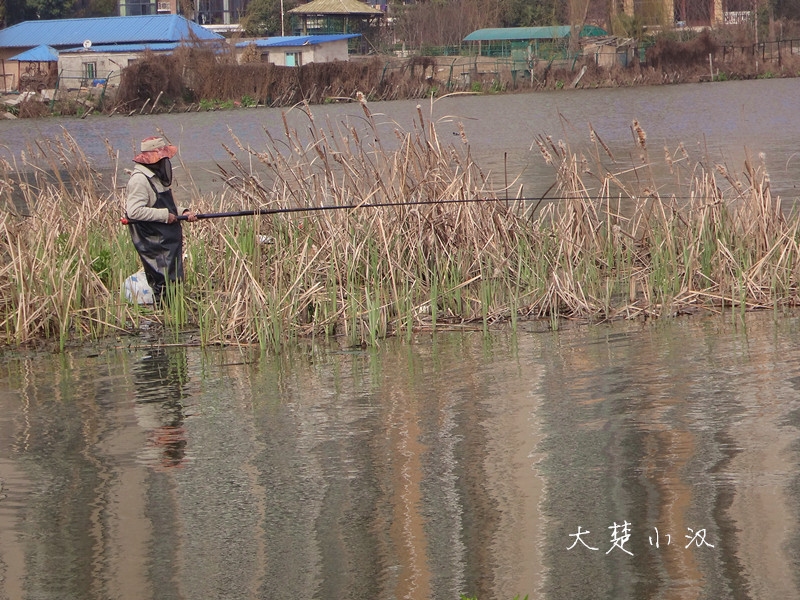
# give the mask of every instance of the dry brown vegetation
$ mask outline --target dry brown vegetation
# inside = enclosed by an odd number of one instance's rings
[[[647,49],[647,63],[655,69],[667,70],[679,67],[688,68],[707,64],[709,55],[717,54],[718,46],[710,32],[705,30],[692,40],[683,42],[663,37],[659,38],[653,47]]]
[[[164,105],[197,106],[204,100],[239,102],[243,99],[269,106],[290,106],[302,101],[315,104],[343,98],[352,99],[360,91],[373,100],[385,100],[423,97],[429,93],[430,83],[425,76],[425,67],[430,59],[415,59],[387,69],[387,59],[375,57],[369,59],[310,64],[299,67],[283,67],[264,62],[244,62],[239,64],[230,56],[213,52],[210,48],[187,46],[169,57],[157,56],[151,53],[124,71],[117,97],[117,104],[133,110],[157,99]]]
[[[162,93],[173,102],[181,100],[185,92],[185,85],[182,79],[181,72],[182,61],[178,59],[181,54],[177,53],[170,55],[157,55],[147,50],[141,59],[123,69],[119,88],[117,94],[117,102],[134,107],[143,105],[146,100],[152,101]],[[186,50],[187,58],[191,58],[191,52]]]
[[[18,118],[36,118],[50,115],[50,109],[48,105],[38,100],[28,99],[18,103]]]
[[[583,321],[661,317],[699,310],[774,308],[797,304],[800,279],[800,217],[784,213],[769,189],[769,179],[760,158],[748,158],[741,175],[690,154],[682,147],[657,149],[673,179],[671,191],[653,181],[654,162],[645,132],[634,122],[636,164],[620,164],[593,130],[585,147],[574,151],[566,141],[540,136],[534,141],[540,157],[553,168],[554,188],[548,201],[503,200],[488,186],[463,134],[454,145],[439,138],[433,121],[420,112],[407,131],[397,127],[398,149],[385,150],[366,102],[361,126],[316,122],[308,111],[308,141],[287,126],[284,135],[262,149],[239,148],[247,160],[231,151],[231,165],[221,170],[231,189],[221,196],[202,197],[194,204],[199,211],[329,206],[323,211],[204,221],[186,227],[187,280],[168,310],[154,314],[124,302],[122,280],[137,269],[137,258],[125,230],[117,222],[122,201],[115,183],[101,180],[72,139],[52,140],[25,154],[23,165],[3,163],[0,223],[0,343],[15,345],[50,339],[60,344],[137,331],[140,318],[160,320],[173,332],[192,327],[199,343],[255,344],[270,352],[301,337],[338,336],[354,344],[377,344],[385,336],[456,327],[485,329],[501,322],[515,328],[521,319],[542,319],[556,329],[564,318]],[[334,209],[361,203],[399,205],[380,208]],[[70,164],[68,181],[58,178],[63,164]],[[31,211],[27,217],[14,208],[22,201]]]

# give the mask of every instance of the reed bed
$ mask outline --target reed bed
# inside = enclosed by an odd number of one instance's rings
[[[139,268],[127,231],[118,222],[125,200],[116,180],[104,181],[68,136],[37,146],[15,163],[5,161],[0,220],[0,344],[21,345],[47,340],[63,348],[69,343],[138,332],[140,320],[161,321],[169,332],[192,331],[198,344],[256,344],[268,352],[303,338],[339,336],[350,345],[375,345],[387,336],[456,328],[487,329],[501,322],[516,329],[521,320],[540,319],[556,329],[566,319],[584,321],[662,317],[700,310],[776,308],[796,304],[798,275],[798,217],[781,209],[779,198],[772,198],[763,159],[748,159],[740,175],[704,159],[694,161],[682,146],[657,152],[664,164],[652,161],[644,130],[633,122],[636,164],[621,165],[594,130],[584,148],[574,152],[566,142],[540,135],[531,146],[553,170],[554,184],[546,199],[501,199],[472,157],[465,133],[444,143],[422,109],[407,129],[397,126],[391,150],[381,138],[367,103],[362,101],[364,125],[317,123],[308,109],[308,131],[301,135],[286,124],[283,135],[258,150],[242,146],[232,134],[230,164],[219,167],[229,186],[225,193],[196,199],[197,211],[399,203],[405,205],[212,220],[185,226],[186,279],[168,310],[154,311],[126,303],[121,289],[124,279]],[[669,173],[670,186],[658,182],[655,171]],[[469,202],[418,204],[437,200],[464,200]]]

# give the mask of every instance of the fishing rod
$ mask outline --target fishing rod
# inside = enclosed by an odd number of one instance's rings
[[[495,198],[480,198],[476,199],[461,199],[412,201],[408,202],[402,201],[382,203],[362,203],[346,205],[328,205],[297,207],[290,207],[267,209],[253,209],[237,211],[206,213],[196,213],[197,220],[233,217],[258,216],[304,212],[313,212],[333,210],[349,210],[363,208],[376,208],[444,204],[487,203],[538,200],[541,198],[517,198],[513,199]],[[120,221],[124,224],[129,224],[133,221],[124,216]],[[177,215],[177,220],[188,220],[187,215]]]
[[[343,205],[327,205],[262,209],[252,209],[236,211],[205,213],[195,213],[198,220],[234,217],[257,216],[263,216],[304,212],[316,212],[336,210],[350,210],[366,208],[408,207],[428,205],[462,204],[473,203],[487,203],[536,202],[534,213],[542,202],[575,199],[575,196],[567,196],[549,197],[545,195],[540,197],[492,198],[457,199],[406,201],[401,201],[381,203],[362,203]],[[602,197],[591,198],[588,200],[619,200],[618,196],[606,196]],[[119,221],[125,225],[136,222],[123,216]],[[188,220],[187,215],[177,215],[177,220]],[[632,200],[636,198],[628,197],[624,200]],[[689,197],[679,197],[684,200]]]

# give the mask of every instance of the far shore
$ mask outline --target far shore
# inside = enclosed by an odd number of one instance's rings
[[[0,95],[0,118],[32,118],[52,116],[75,116],[83,118],[92,114],[133,116],[139,114],[224,110],[262,106],[287,107],[303,102],[313,105],[366,100],[374,101],[439,97],[452,93],[492,94],[661,85],[755,79],[790,78],[800,76],[800,41],[787,43],[783,51],[780,42],[767,53],[765,43],[759,54],[744,47],[720,46],[699,36],[695,41],[649,50],[646,63],[641,63],[638,54],[625,54],[627,66],[620,66],[620,54],[610,56],[586,55],[579,60],[535,60],[528,64],[502,57],[448,56],[399,58],[392,56],[354,57],[346,63],[313,63],[299,67],[278,67],[267,64],[239,64],[219,63],[214,56],[204,57],[193,54],[190,63],[178,56],[172,58],[161,80],[148,79],[147,60],[164,63],[165,57],[154,55],[130,66],[120,82],[69,90],[46,88]]]

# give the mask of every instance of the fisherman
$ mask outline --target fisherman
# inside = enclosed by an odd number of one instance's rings
[[[134,157],[135,166],[127,184],[126,203],[126,214],[133,243],[142,261],[147,281],[152,290],[155,305],[160,306],[164,300],[168,281],[172,284],[183,280],[183,267],[182,252],[183,240],[181,224],[178,215],[184,215],[187,221],[193,222],[197,220],[196,214],[187,208],[176,206],[170,186],[172,182],[172,166],[170,160],[177,152],[177,148],[160,135],[142,140],[139,154]]]

